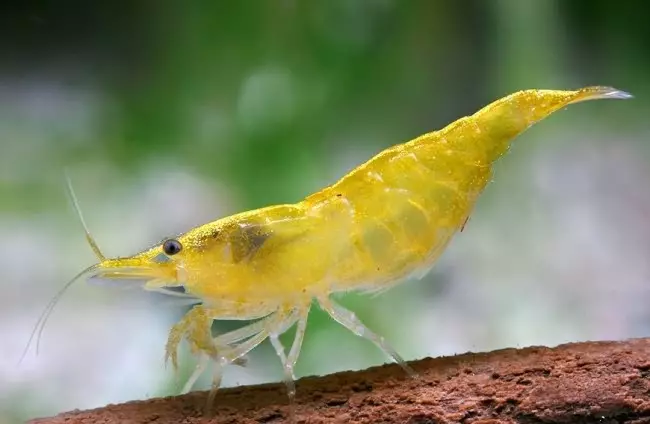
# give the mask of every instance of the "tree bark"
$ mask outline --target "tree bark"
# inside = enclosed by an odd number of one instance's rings
[[[488,424],[505,423],[650,423],[650,338],[614,342],[591,342],[566,344],[555,348],[537,347],[499,350],[487,353],[467,354],[433,359],[429,358],[411,362],[420,378],[410,379],[397,365],[385,365],[361,371],[339,373],[322,377],[307,377],[298,381],[296,414],[298,423],[402,423],[415,424],[460,423]],[[282,383],[222,389],[218,394],[211,418],[205,419],[202,412],[208,392],[196,392],[181,396],[137,401],[86,411],[75,411],[32,421],[40,424],[71,423],[278,423],[285,422],[288,411],[286,391]]]

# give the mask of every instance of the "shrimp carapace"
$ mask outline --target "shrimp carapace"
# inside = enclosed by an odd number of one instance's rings
[[[177,345],[185,338],[199,358],[199,364],[184,390],[189,390],[211,360],[215,363],[211,401],[220,383],[222,366],[239,360],[268,337],[281,360],[291,403],[294,397],[294,368],[300,352],[310,306],[314,300],[335,320],[356,334],[373,342],[409,373],[414,373],[396,351],[380,336],[374,333],[351,312],[331,299],[331,294],[349,291],[382,291],[409,277],[421,277],[430,269],[456,232],[463,228],[480,194],[491,179],[493,163],[507,151],[513,139],[532,125],[569,104],[595,99],[627,99],[630,94],[608,87],[588,87],[576,91],[534,90],[520,91],[489,104],[471,116],[462,118],[439,130],[384,150],[331,185],[294,204],[277,205],[241,213],[200,226],[131,257],[105,260],[92,240],[92,246],[101,262],[92,268],[92,278],[130,284],[141,283],[146,290],[157,290],[198,304],[171,331],[166,348],[168,357],[175,365]],[[212,320],[252,320],[238,329],[215,337],[211,332]],[[279,339],[280,335],[295,324],[297,330],[288,354]]]

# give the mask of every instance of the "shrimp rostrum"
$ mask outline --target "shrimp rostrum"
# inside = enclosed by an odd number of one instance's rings
[[[130,257],[104,259],[89,235],[87,236],[101,261],[81,274],[85,278],[143,282],[144,289],[186,297],[197,304],[171,330],[166,348],[168,357],[175,366],[178,344],[185,339],[198,358],[198,364],[185,389],[189,390],[211,361],[215,365],[210,404],[220,383],[222,367],[236,362],[268,338],[281,360],[290,400],[294,399],[294,368],[299,356],[311,304],[316,303],[336,321],[357,335],[374,343],[410,374],[415,374],[389,343],[362,323],[353,313],[334,301],[330,295],[350,291],[372,292],[381,291],[411,277],[420,278],[429,270],[455,234],[464,224],[491,177],[493,163],[508,150],[513,139],[535,123],[570,104],[593,99],[627,99],[631,95],[610,87],[587,87],[576,91],[528,90],[517,92],[492,103],[470,116],[464,117],[441,129],[384,150],[334,183],[294,204],[281,204],[241,213],[202,225]],[[245,320],[250,322],[236,330],[218,335],[211,334],[213,320]],[[294,325],[296,329],[295,337],[287,352],[278,337]]]

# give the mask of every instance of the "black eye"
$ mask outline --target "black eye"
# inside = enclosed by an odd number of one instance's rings
[[[165,254],[170,255],[174,255],[178,253],[182,250],[182,244],[177,240],[173,239],[169,239],[164,242],[162,248]]]

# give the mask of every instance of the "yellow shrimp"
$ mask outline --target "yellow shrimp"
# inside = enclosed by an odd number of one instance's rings
[[[367,328],[354,314],[331,299],[333,293],[352,291],[382,291],[410,277],[421,277],[431,268],[454,234],[463,227],[477,199],[491,177],[493,163],[507,151],[513,139],[533,124],[569,104],[595,99],[626,99],[633,96],[610,87],[588,87],[576,91],[528,90],[517,92],[492,103],[470,116],[462,118],[442,129],[385,150],[358,167],[330,186],[294,204],[275,205],[230,216],[198,227],[130,257],[105,259],[86,230],[87,238],[101,261],[81,274],[83,278],[116,280],[128,284],[142,283],[144,288],[181,296],[197,303],[171,331],[166,349],[168,358],[175,364],[178,344],[185,338],[200,357],[197,367],[184,390],[189,390],[211,360],[215,363],[213,386],[208,401],[210,405],[220,384],[222,366],[239,360],[268,337],[281,361],[291,405],[295,396],[294,369],[301,348],[310,306],[314,300],[336,321],[354,333],[373,342],[411,375],[415,373],[384,339]],[[213,320],[254,320],[239,329],[214,337],[210,330]],[[293,325],[298,327],[288,355],[278,337]]]

